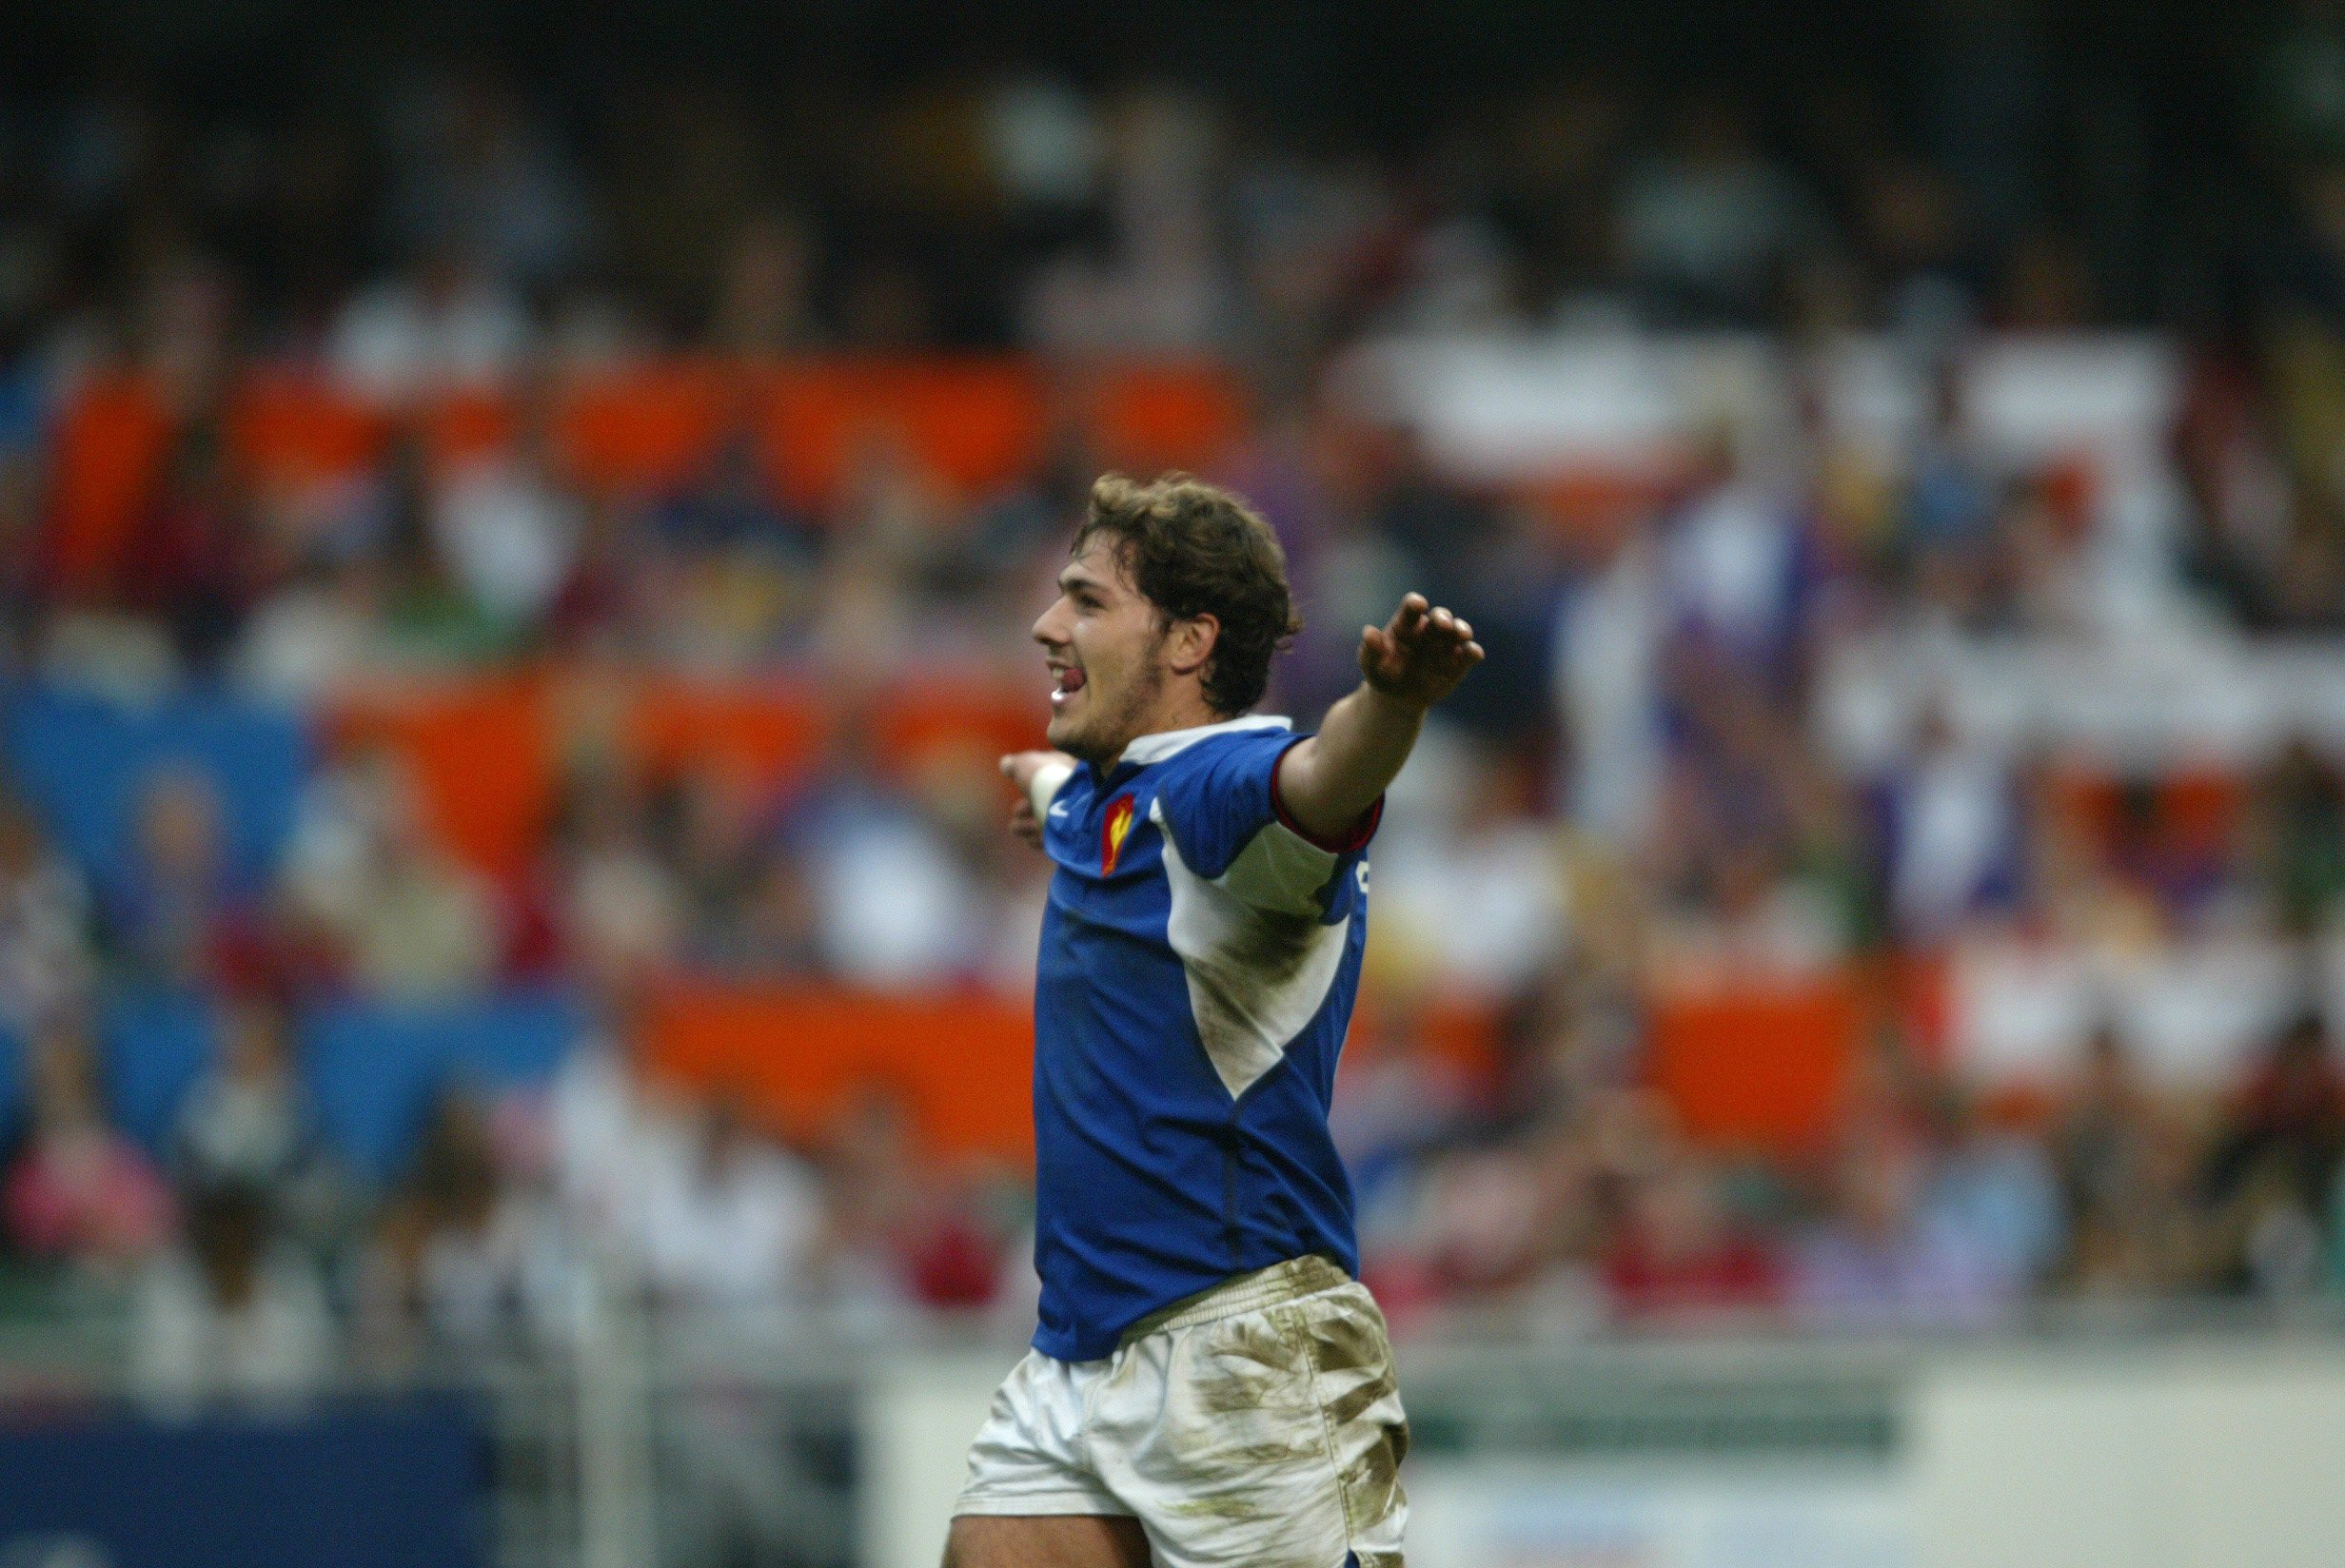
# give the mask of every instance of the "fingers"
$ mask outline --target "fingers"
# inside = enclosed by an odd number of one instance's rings
[[[1385,630],[1395,643],[1404,645],[1413,639],[1422,627],[1429,611],[1429,602],[1421,593],[1409,592],[1404,598]]]
[[[1394,651],[1404,654],[1413,653],[1418,646],[1427,642],[1462,646],[1474,640],[1471,624],[1447,607],[1431,606],[1422,595],[1411,593],[1406,596],[1388,628],[1381,634]]]
[[[1424,595],[1412,592],[1405,595],[1387,627],[1364,626],[1359,657],[1364,674],[1389,691],[1416,690],[1429,700],[1437,700],[1488,656],[1469,622],[1446,606],[1434,606]]]
[[[1429,633],[1437,638],[1464,643],[1472,640],[1473,633],[1470,624],[1447,607],[1431,605],[1422,594],[1411,592],[1405,596],[1384,633],[1397,648],[1406,649]]]
[[[1427,630],[1437,637],[1461,642],[1472,640],[1471,625],[1446,607],[1435,607],[1427,617]]]

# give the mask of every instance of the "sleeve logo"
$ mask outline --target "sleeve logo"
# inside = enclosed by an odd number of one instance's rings
[[[1106,812],[1101,830],[1101,876],[1113,875],[1120,856],[1120,852],[1133,825],[1135,813],[1135,802],[1133,794],[1127,792],[1111,802]]]

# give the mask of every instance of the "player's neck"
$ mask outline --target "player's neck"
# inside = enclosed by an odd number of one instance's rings
[[[1142,718],[1139,725],[1110,756],[1096,762],[1099,771],[1105,773],[1119,763],[1131,744],[1151,735],[1185,731],[1220,722],[1227,716],[1214,713],[1203,698],[1201,691],[1192,685],[1170,693]]]

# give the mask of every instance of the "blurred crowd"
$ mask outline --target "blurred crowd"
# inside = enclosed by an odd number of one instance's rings
[[[2094,499],[2060,472],[2013,471],[1969,442],[1949,395],[1902,450],[1858,464],[1819,438],[1754,455],[1741,431],[1696,431],[1665,495],[1574,530],[1445,472],[1410,435],[1363,419],[1329,390],[1350,347],[1375,335],[1755,329],[1798,353],[1865,332],[1941,386],[1977,335],[2114,327],[2087,251],[2038,203],[1985,188],[1861,106],[1766,122],[1722,97],[1651,98],[1589,82],[1508,99],[1409,153],[1285,141],[1202,95],[1027,81],[898,95],[860,116],[705,89],[555,115],[491,72],[406,79],[366,104],[255,125],[117,88],[0,111],[0,648],[9,680],[145,700],[189,686],[314,704],[355,677],[559,661],[813,675],[841,713],[921,668],[997,669],[1047,690],[1025,637],[1101,459],[1071,422],[1038,467],[997,494],[952,499],[903,451],[875,446],[818,512],[777,495],[743,440],[660,494],[583,487],[541,437],[551,389],[579,369],[688,349],[733,357],[1010,347],[1064,375],[1105,356],[1204,354],[1237,367],[1251,402],[1246,432],[1212,465],[1278,529],[1309,622],[1268,705],[1307,721],[1349,686],[1354,630],[1413,586],[1469,616],[1491,652],[1398,789],[1377,851],[1379,1042],[1342,1083],[1337,1121],[1360,1184],[1369,1273],[1403,1324],[1505,1303],[1562,1327],[1721,1311],[1854,1326],[1982,1325],[2045,1296],[2304,1295],[2345,1285],[2345,1093],[2315,987],[2237,1082],[2180,1088],[2145,1072],[2112,1028],[2064,1080],[2001,1095],[1956,1074],[1893,976],[1974,933],[2124,951],[2246,934],[2317,966],[2345,893],[2345,781],[2310,738],[2260,763],[2211,828],[2141,775],[2087,810],[2059,754],[2003,755],[1930,710],[1882,767],[1853,773],[1817,735],[1818,682],[1836,654],[1884,630],[1977,638],[2084,637]],[[1014,1173],[937,1162],[883,1085],[820,1140],[786,1146],[735,1103],[681,1100],[628,1068],[644,990],[674,971],[890,988],[1029,986],[1043,870],[1008,839],[990,757],[951,754],[892,772],[850,721],[786,790],[715,770],[647,780],[623,767],[582,705],[553,829],[522,875],[492,881],[437,842],[392,752],[332,751],[309,778],[286,850],[256,878],[232,871],[213,782],[184,769],[145,781],[123,875],[78,863],[21,790],[0,809],[0,1029],[21,1043],[24,1114],[9,1134],[0,1224],[18,1281],[128,1292],[138,1373],[160,1397],[308,1387],[349,1353],[388,1369],[574,1329],[595,1280],[761,1331],[884,1335],[936,1312],[1020,1317],[1027,1198]],[[2189,616],[2249,638],[2345,630],[2345,51],[2337,18],[2311,6],[2247,90],[2262,225],[2225,265],[2222,319],[2191,323],[2182,416],[2169,441],[2183,514],[2168,566]],[[399,1174],[361,1181],[318,1135],[293,1020],[322,996],[443,999],[550,977],[585,994],[591,1026],[548,1087],[445,1100]],[[1653,987],[1674,973],[1731,967],[1862,975],[1863,1038],[1816,1147],[1765,1158],[1722,1156],[1681,1129],[1645,1060]],[[450,469],[406,440],[356,482],[261,491],[222,456],[221,390],[252,364],[297,364],[385,402],[495,386],[523,410],[512,447]],[[54,421],[88,377],[126,364],[168,389],[177,434],[122,559],[64,581],[48,552]],[[89,1020],[122,985],[191,989],[224,1007],[220,1045],[158,1145],[115,1127]],[[1412,998],[1483,997],[1504,1016],[1488,1072],[1414,1040]]]

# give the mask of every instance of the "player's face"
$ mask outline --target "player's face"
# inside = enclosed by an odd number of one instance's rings
[[[1034,637],[1042,644],[1053,682],[1048,739],[1054,748],[1105,766],[1114,761],[1129,742],[1148,731],[1165,683],[1164,650],[1167,634],[1154,606],[1131,583],[1111,543],[1096,539],[1059,575],[1057,598],[1035,624]]]

